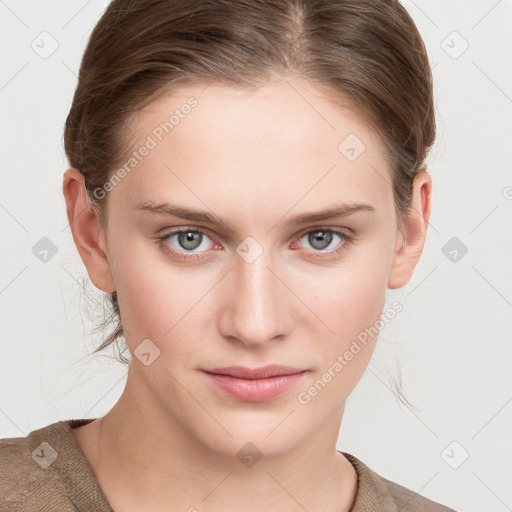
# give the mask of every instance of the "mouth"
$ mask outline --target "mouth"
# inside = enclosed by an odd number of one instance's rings
[[[308,370],[279,365],[269,365],[267,366],[253,369],[245,367],[237,366],[217,368],[210,370],[203,370],[213,384],[221,391],[230,396],[243,401],[254,402],[262,402],[270,400],[280,395],[298,383],[304,376]]]

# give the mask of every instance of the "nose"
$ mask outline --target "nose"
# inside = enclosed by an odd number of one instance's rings
[[[220,292],[222,296],[222,309],[219,328],[223,336],[234,342],[254,347],[281,339],[285,336],[291,326],[291,317],[288,304],[290,300],[290,292],[277,275],[270,259],[265,251],[251,264],[235,254],[234,267],[228,276]]]

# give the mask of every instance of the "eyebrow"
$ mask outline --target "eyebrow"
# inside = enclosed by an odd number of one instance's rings
[[[212,212],[202,211],[190,209],[180,205],[169,202],[157,203],[153,201],[146,201],[135,206],[134,209],[144,211],[163,216],[174,216],[186,220],[209,224],[215,226],[222,226],[232,232],[233,230],[225,219]],[[362,211],[375,211],[374,207],[368,204],[351,202],[349,203],[337,203],[321,211],[302,213],[288,219],[287,223],[292,226],[299,226],[307,223],[343,217]]]

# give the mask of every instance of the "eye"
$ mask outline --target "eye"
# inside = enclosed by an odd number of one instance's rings
[[[159,244],[164,253],[183,260],[196,256],[190,256],[196,253],[201,253],[208,250],[208,244],[207,240],[211,240],[204,231],[185,228],[175,230],[160,237],[157,237]]]
[[[299,241],[306,238],[306,241],[314,250],[310,252],[316,257],[324,257],[324,255],[329,255],[338,254],[345,250],[352,241],[354,237],[353,235],[348,235],[340,231],[334,229],[321,227],[309,231],[299,238]]]

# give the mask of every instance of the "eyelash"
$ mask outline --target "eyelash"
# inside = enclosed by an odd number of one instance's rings
[[[210,238],[206,232],[199,229],[185,228],[179,228],[156,238],[158,244],[163,253],[167,255],[182,261],[186,261],[195,260],[201,257],[201,253],[191,253],[185,257],[182,252],[173,249],[166,241],[173,236],[188,232],[199,233]],[[355,240],[355,235],[348,235],[336,229],[324,227],[316,227],[300,234],[296,241],[311,233],[320,232],[328,232],[339,236],[343,240],[337,248],[329,251],[309,251],[314,258],[326,258],[343,253]]]

